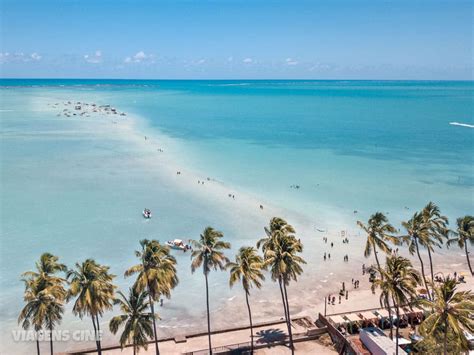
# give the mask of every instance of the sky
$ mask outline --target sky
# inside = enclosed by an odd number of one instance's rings
[[[5,78],[120,78],[155,79],[372,79],[473,80],[473,54],[474,0],[314,0],[310,1],[288,0],[166,0],[0,0],[0,76]]]

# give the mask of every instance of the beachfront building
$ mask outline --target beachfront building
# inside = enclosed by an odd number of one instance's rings
[[[362,328],[359,333],[359,337],[364,346],[369,350],[372,355],[393,355],[397,354],[396,343],[389,338],[384,333],[380,328],[376,327]],[[402,348],[398,347],[398,354],[407,354]]]

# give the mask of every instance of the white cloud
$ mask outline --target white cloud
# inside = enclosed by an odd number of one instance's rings
[[[243,63],[249,64],[253,62],[253,59],[251,58],[245,58],[244,60],[243,58]]]
[[[234,59],[233,56],[229,56],[227,59],[228,62],[233,62]]]
[[[42,59],[42,56],[35,52],[31,54],[30,57],[32,60],[37,61],[38,61]]]
[[[26,54],[22,52],[17,52],[13,53],[7,52],[0,52],[0,63],[4,63],[25,62],[36,62],[41,60],[42,56],[35,52],[34,52],[30,54]]]
[[[299,62],[291,58],[287,58],[286,60],[286,64],[291,66],[296,65],[299,63]]]
[[[197,64],[200,65],[205,63],[207,61],[205,59],[201,59],[197,61]]]
[[[144,63],[142,62],[154,63],[155,61],[155,56],[151,54],[147,54],[143,51],[140,51],[135,54],[135,55],[127,57],[124,60],[125,63]]]
[[[102,63],[103,59],[101,50],[97,50],[94,54],[89,55],[89,54],[84,55],[84,60],[89,63],[93,64],[97,64]]]

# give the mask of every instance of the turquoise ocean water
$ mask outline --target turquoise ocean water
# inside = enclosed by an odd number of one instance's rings
[[[239,198],[239,193],[254,196],[264,204],[278,207],[318,228],[336,232],[344,228],[357,235],[355,222],[378,210],[386,212],[395,225],[432,199],[451,219],[474,211],[473,128],[449,125],[453,121],[474,125],[474,82],[361,81],[152,81],[94,80],[0,80],[0,114],[1,212],[0,319],[3,325],[2,347],[27,349],[23,345],[13,344],[8,330],[14,327],[21,302],[22,284],[18,281],[20,272],[30,269],[41,252],[48,250],[59,255],[68,265],[90,256],[113,267],[123,289],[131,284],[120,275],[134,260],[133,251],[139,239],[152,236],[165,240],[177,236],[196,236],[208,223],[222,229],[236,247],[256,240],[266,219],[243,214],[235,215],[218,201],[181,190],[150,168],[141,165],[141,159],[149,159],[150,154],[112,135],[105,138],[96,136],[93,123],[58,118],[48,104],[70,100],[110,104],[128,113],[129,119],[140,117],[140,132],[162,147],[172,163],[221,182]],[[181,282],[172,299],[163,309],[163,328],[194,327],[204,309],[201,280],[189,273],[189,256],[178,255]],[[217,310],[225,309],[236,292],[227,290],[226,274],[216,274],[213,280],[215,289],[213,296]],[[308,279],[319,279],[326,266],[319,265],[318,244],[307,235]],[[138,214],[145,205],[157,211],[160,217],[146,224]],[[81,321],[67,315],[65,323],[80,329]],[[268,296],[263,289],[262,303]]]

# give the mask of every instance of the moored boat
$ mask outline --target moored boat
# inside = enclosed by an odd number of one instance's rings
[[[180,239],[176,239],[168,241],[166,243],[167,247],[168,246],[172,249],[181,250],[185,251],[189,249],[191,249],[190,245],[185,243]]]
[[[145,208],[142,213],[144,218],[149,219],[153,216],[152,215],[151,210],[150,210],[146,208]]]

